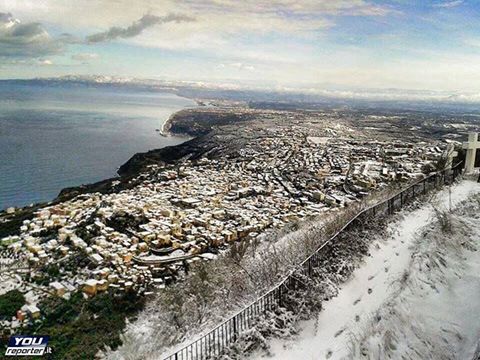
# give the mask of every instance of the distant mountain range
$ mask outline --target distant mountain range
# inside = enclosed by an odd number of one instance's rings
[[[198,81],[181,81],[150,79],[143,79],[131,77],[118,77],[98,75],[70,75],[61,77],[28,79],[0,80],[0,84],[8,84],[46,86],[100,86],[132,88],[139,90],[167,92],[194,99],[210,99],[240,101],[252,103],[296,104],[301,107],[308,107],[308,105],[327,106],[394,107],[431,110],[436,109],[459,111],[475,111],[480,110],[480,93],[464,92],[466,93],[425,90],[391,89],[349,89],[333,88],[327,89],[314,86],[296,87],[274,86],[257,86],[250,84],[243,84],[232,81],[221,83]]]

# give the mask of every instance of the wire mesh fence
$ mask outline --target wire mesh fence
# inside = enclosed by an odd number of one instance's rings
[[[298,284],[298,278],[302,276],[312,276],[321,262],[323,250],[327,245],[333,241],[344,231],[351,227],[368,219],[391,215],[408,203],[419,196],[424,195],[442,185],[452,183],[461,172],[460,163],[457,166],[437,172],[409,186],[387,199],[382,201],[359,212],[345,224],[331,237],[326,241],[275,287],[262,296],[254,302],[195,341],[168,356],[163,360],[205,360],[214,358],[221,355],[229,346],[237,340],[240,335],[251,329],[257,319],[269,311],[274,311],[284,306],[285,297],[288,292],[294,291]]]

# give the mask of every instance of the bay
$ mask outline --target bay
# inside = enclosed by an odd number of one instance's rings
[[[118,168],[136,153],[178,144],[187,140],[181,137],[162,137],[155,129],[161,129],[164,122],[172,114],[181,109],[195,106],[194,101],[171,94],[120,88],[59,86],[51,87],[9,83],[0,85],[0,210],[12,206],[23,206],[33,203],[52,200],[64,188],[98,181],[115,176]]]

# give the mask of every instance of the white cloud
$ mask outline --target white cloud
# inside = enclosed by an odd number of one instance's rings
[[[480,47],[480,39],[468,38],[463,41],[465,45],[473,47]]]
[[[255,36],[274,33],[302,35],[334,26],[334,16],[384,16],[394,12],[392,8],[363,0],[242,0],[188,0],[184,1],[168,0],[138,0],[133,7],[131,0],[116,0],[114,7],[110,1],[94,0],[59,1],[55,0],[20,1],[10,0],[0,0],[0,9],[3,1],[5,8],[9,8],[27,19],[34,19],[62,25],[67,29],[78,29],[88,34],[93,32],[102,33],[111,28],[121,29],[136,19],[142,18],[147,14],[160,18],[165,14],[179,13],[197,20],[195,22],[182,24],[166,24],[162,27],[145,29],[141,36],[131,40],[137,44],[162,48],[196,48],[212,44],[221,44],[233,35],[247,35]],[[79,16],[78,9],[82,9],[83,16]]]
[[[436,4],[432,5],[435,7],[440,8],[451,8],[459,6],[463,4],[464,2],[464,0],[454,0],[452,1],[446,1]]]
[[[163,16],[159,16],[148,14],[143,15],[140,19],[135,21],[127,27],[114,26],[105,31],[100,32],[87,36],[87,42],[92,43],[96,43],[110,41],[120,38],[126,39],[127,38],[131,38],[140,35],[145,30],[155,25],[169,23],[178,23],[195,21],[195,19],[186,15],[170,13],[170,14]]]
[[[72,55],[71,58],[76,61],[84,62],[88,62],[88,61],[97,59],[100,56],[96,53],[79,53]]]
[[[224,68],[228,67],[238,69],[238,70],[255,71],[255,67],[253,65],[245,64],[241,62],[233,62],[235,63],[223,64],[223,63],[219,65],[220,68]]]
[[[121,26],[148,13],[160,15],[172,12],[177,13],[184,13],[194,16],[203,14],[206,18],[210,18],[214,15],[224,16],[235,15],[241,15],[245,18],[265,14],[273,18],[282,18],[294,16],[332,16],[342,15],[355,16],[383,16],[395,11],[390,7],[376,4],[372,1],[360,0],[252,0],[187,0],[183,1],[169,0],[137,0],[134,7],[130,0],[116,0],[114,6],[110,1],[100,0],[66,0],[62,1],[54,0],[0,0],[0,8],[8,9],[27,18],[44,19],[45,21],[86,28],[102,28],[114,26]],[[79,16],[79,9],[82,9],[83,16]],[[305,19],[296,19],[299,23]]]
[[[380,5],[368,0],[241,0],[187,0],[183,1],[171,0],[138,0],[133,7],[131,0],[116,0],[114,6],[111,1],[97,0],[0,0],[0,6],[13,11],[27,21],[39,21],[54,25],[61,30],[86,35],[93,34],[110,40],[115,38],[133,45],[176,51],[198,51],[198,54],[211,56],[226,64],[240,62],[247,65],[238,68],[245,73],[252,72],[262,64],[283,63],[299,63],[301,58],[308,56],[313,39],[318,39],[321,33],[335,25],[336,16],[357,16],[380,17],[395,13],[394,9],[388,6]],[[181,14],[195,21],[181,23],[171,22],[164,23],[160,26],[142,26],[143,22],[135,19],[144,19],[147,14],[154,19],[161,19],[171,13]],[[290,44],[274,43],[268,39],[277,37],[290,38]],[[87,62],[93,59],[73,59]],[[135,37],[124,36],[134,33]],[[300,40],[298,45],[294,45],[296,40]],[[235,67],[229,66],[232,71]]]
[[[34,58],[57,53],[61,51],[64,39],[53,39],[41,24],[36,22],[31,22],[23,23],[19,20],[13,17],[11,13],[0,13],[0,57],[29,57]]]

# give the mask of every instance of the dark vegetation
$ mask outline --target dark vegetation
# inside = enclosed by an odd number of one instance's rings
[[[13,235],[20,235],[20,228],[23,224],[23,221],[32,219],[34,211],[38,210],[39,206],[34,207],[26,207],[23,209],[17,210],[13,215],[7,214],[3,215],[3,222],[0,222],[0,238],[1,238]]]
[[[57,264],[50,264],[45,266],[44,266],[37,271],[33,280],[37,285],[42,285],[47,286],[53,281],[60,279],[60,270]]]
[[[142,215],[135,216],[131,214],[127,213],[123,211],[120,211],[112,215],[107,221],[106,224],[117,231],[127,233],[133,230],[137,231],[140,230],[139,225],[145,224],[149,221],[146,217]]]
[[[197,108],[191,109],[182,110],[174,114],[168,122],[166,126],[166,130],[174,134],[182,134],[190,136],[199,136],[208,134],[215,126],[231,125],[255,119],[254,118],[253,114],[241,113],[226,109],[210,108]]]
[[[18,290],[14,289],[9,291],[2,295],[0,295],[0,318],[9,318],[16,315],[16,311],[20,309],[25,303],[25,298],[23,294]]]
[[[133,293],[127,293],[124,297],[115,298],[108,294],[100,294],[91,299],[85,300],[81,293],[76,293],[67,301],[57,298],[50,298],[40,307],[49,310],[45,314],[45,320],[37,327],[33,329],[36,334],[49,334],[51,339],[49,343],[53,350],[55,359],[93,359],[96,353],[108,346],[114,349],[122,344],[120,335],[126,324],[126,318],[135,315],[143,306],[143,300]]]
[[[128,293],[121,297],[114,297],[108,293],[100,294],[90,299],[84,299],[83,294],[79,292],[72,295],[70,299],[66,300],[56,297],[50,297],[43,301],[39,306],[43,311],[44,318],[21,330],[21,333],[30,335],[34,334],[50,336],[49,346],[53,349],[52,359],[94,359],[99,350],[104,350],[107,346],[114,349],[123,343],[119,337],[126,325],[126,319],[134,316],[144,307],[144,300],[133,293]],[[15,306],[20,303],[16,301]]]
[[[163,165],[168,164],[172,164],[183,158],[188,158],[193,160],[201,158],[205,154],[216,148],[219,145],[217,140],[210,136],[200,136],[176,146],[170,146],[159,149],[152,150],[144,153],[137,153],[118,169],[119,176],[134,176],[147,166],[153,164]]]

